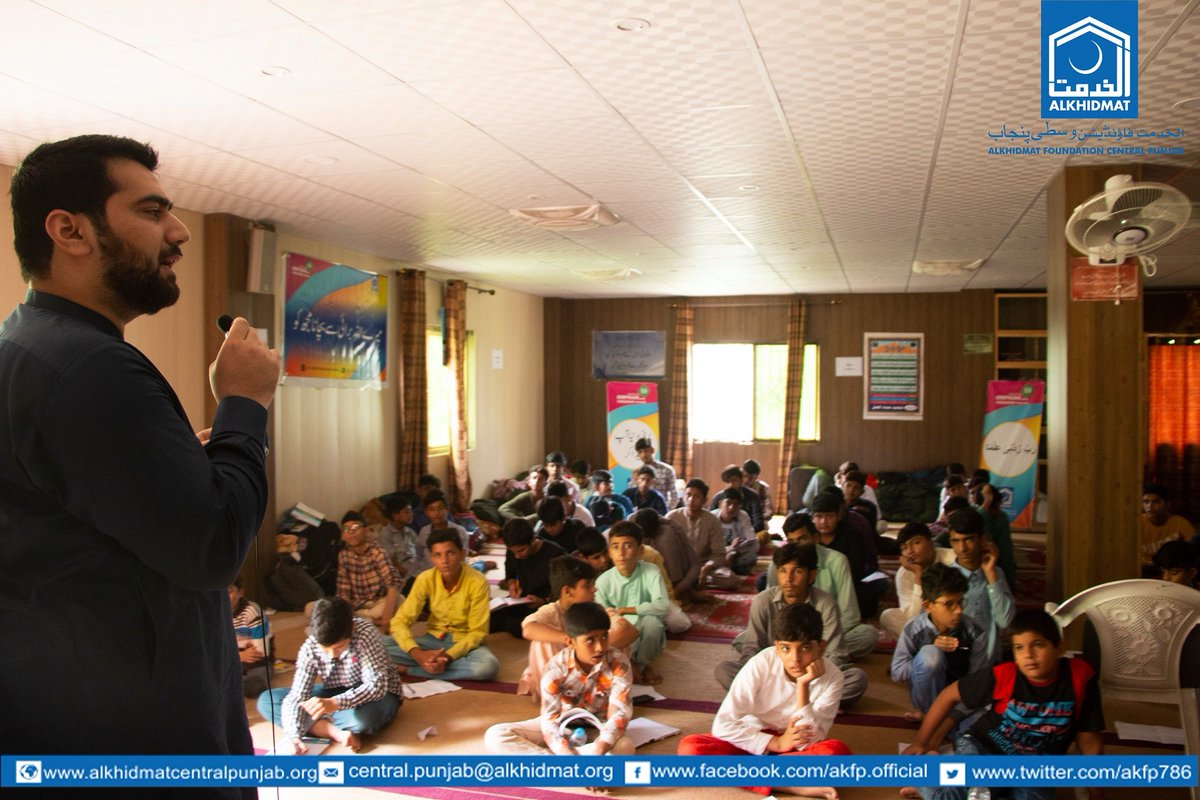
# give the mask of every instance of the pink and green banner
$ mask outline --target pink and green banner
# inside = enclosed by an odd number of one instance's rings
[[[1015,528],[1028,528],[1033,520],[1042,416],[1045,398],[1045,383],[1039,380],[994,380],[988,382],[988,405],[984,421],[981,466],[989,470],[992,484],[1001,497],[1001,508],[1007,513]]]
[[[284,372],[289,378],[335,385],[362,384],[379,387],[386,383],[388,287],[388,277],[294,253],[285,255]]]
[[[649,438],[658,452],[662,450],[659,438],[659,413],[657,384],[646,382],[607,382],[607,414],[609,469],[613,476],[613,491],[619,493],[625,489],[634,470],[643,466],[634,447],[638,439]]]

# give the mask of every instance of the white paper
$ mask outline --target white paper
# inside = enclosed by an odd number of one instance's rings
[[[424,741],[431,736],[437,735],[438,732],[435,726],[430,726],[417,733],[419,740]]]
[[[887,579],[888,577],[886,573],[878,570],[864,577],[861,582],[864,583],[881,579]]]
[[[489,604],[490,610],[495,610],[502,607],[525,604],[531,603],[527,597],[500,596],[492,599]]]
[[[436,680],[429,680],[422,682],[407,683],[403,685],[405,699],[416,699],[459,690],[461,687],[448,681]]]
[[[649,685],[632,684],[630,691],[630,698],[637,698],[647,696],[654,700],[661,700],[667,698]]]
[[[1115,724],[1118,737],[1123,740],[1132,740],[1151,741],[1163,744],[1172,744],[1185,746],[1186,742],[1183,729],[1164,726],[1137,724],[1118,721]]]
[[[852,376],[863,376],[863,357],[835,357],[835,377]]]
[[[626,728],[625,734],[636,747],[652,742],[659,741],[681,733],[680,729],[657,722],[644,717],[634,717]],[[596,742],[592,741],[576,749],[580,755],[589,755],[593,754]]]

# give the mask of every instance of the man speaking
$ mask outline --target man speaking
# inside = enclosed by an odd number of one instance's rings
[[[122,338],[126,323],[173,304],[179,296],[175,270],[190,235],[155,176],[157,153],[127,138],[92,135],[41,145],[29,154],[13,174],[11,193],[17,255],[30,291],[0,329],[0,753],[248,754],[252,752],[226,592],[255,537],[266,503],[265,449],[267,410],[278,384],[280,361],[238,317],[209,372],[218,407],[211,431],[194,434],[174,391],[150,361]],[[189,787],[186,796],[254,796],[254,790],[199,790]]]

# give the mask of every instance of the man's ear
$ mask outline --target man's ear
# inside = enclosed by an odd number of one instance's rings
[[[47,215],[44,225],[46,232],[56,247],[73,256],[84,256],[92,253],[95,233],[94,227],[86,215],[55,209]]]

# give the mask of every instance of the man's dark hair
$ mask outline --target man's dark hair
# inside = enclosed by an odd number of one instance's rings
[[[609,543],[613,538],[622,537],[633,538],[639,545],[643,543],[643,532],[640,526],[628,520],[624,520],[613,525],[609,530]]]
[[[1198,561],[1196,551],[1190,543],[1182,540],[1171,540],[1162,544],[1153,556],[1153,563],[1159,570],[1176,569],[1181,569],[1185,570],[1197,567]]]
[[[351,510],[346,512],[341,519],[341,524],[344,525],[349,522],[358,522],[365,525],[366,521],[364,515],[359,512]]]
[[[851,481],[855,482],[864,487],[867,485],[867,478],[866,474],[859,470],[851,470],[843,475],[843,484],[846,482]]]
[[[616,504],[609,501],[608,497],[596,496],[591,499],[589,509],[593,516],[594,520],[601,522],[607,522],[612,514]]]
[[[392,515],[412,507],[412,501],[410,497],[406,495],[395,495],[388,498],[385,507],[385,514],[390,518]]]
[[[423,505],[427,508],[431,505],[437,502],[440,502],[448,505],[445,493],[439,489],[432,489],[424,496]]]
[[[595,527],[587,526],[576,535],[576,545],[580,554],[586,557],[590,557],[605,551],[607,548],[607,542],[602,534]]]
[[[1144,485],[1142,495],[1153,494],[1164,500],[1169,500],[1170,496],[1169,491],[1165,484],[1157,483],[1148,483]]]
[[[923,599],[932,602],[945,595],[952,594],[965,594],[968,589],[967,578],[955,568],[939,563],[935,563],[922,571],[921,586]]]
[[[845,500],[845,496],[843,490],[835,484],[830,484],[820,491],[817,496],[826,495],[832,496],[838,500],[839,502],[844,504]]]
[[[960,496],[952,496],[947,498],[942,508],[943,511],[947,516],[952,513],[961,509],[965,509],[970,508],[970,502],[966,497]]]
[[[989,483],[991,477],[989,469],[979,468],[973,471],[969,483]]]
[[[569,497],[569,488],[566,482],[562,480],[556,480],[549,483],[544,491],[547,498],[565,498]]]
[[[14,230],[14,247],[20,263],[23,280],[48,278],[54,245],[45,229],[45,221],[50,212],[58,209],[85,215],[99,230],[107,230],[106,201],[118,190],[109,173],[111,161],[130,160],[153,172],[158,166],[158,154],[150,146],[125,137],[89,134],[40,145],[27,155],[13,173],[10,188]]]
[[[1024,609],[1017,612],[1003,633],[1011,644],[1011,638],[1016,635],[1033,632],[1057,646],[1061,641],[1061,632],[1055,620],[1049,613],[1042,609]]]
[[[603,607],[593,602],[574,603],[563,616],[564,628],[567,635],[573,639],[596,630],[609,630],[611,626],[611,620]]]
[[[705,481],[699,478],[692,478],[686,483],[685,488],[690,488],[695,489],[701,492],[706,499],[709,492],[709,486]]]
[[[775,613],[772,623],[774,641],[807,643],[820,641],[823,636],[823,623],[820,613],[812,606],[807,603],[798,603],[785,606]]]
[[[837,512],[841,510],[844,504],[844,499],[840,495],[840,490],[838,496],[826,490],[818,494],[813,500],[811,504],[811,511],[814,513],[822,513]]]
[[[735,478],[745,478],[741,468],[735,464],[727,466],[722,472],[721,477],[722,481],[729,483]]]
[[[581,459],[576,459],[570,466],[572,474],[578,477],[586,476],[590,471],[591,467],[588,461]]]
[[[948,515],[947,520],[950,529],[954,532],[965,535],[984,535],[986,527],[983,517],[974,509],[969,507],[954,511]]]
[[[523,517],[517,517],[507,520],[502,529],[502,537],[506,547],[510,548],[532,544],[535,535],[533,525]]]
[[[645,538],[653,539],[658,535],[663,519],[655,509],[649,508],[645,508],[635,512],[630,521],[637,525],[642,531]]]
[[[648,465],[644,465],[638,469],[635,474],[639,476],[644,475],[648,475],[652,478],[656,477],[654,469]]]
[[[641,437],[635,443],[634,450],[638,451],[649,448],[653,449],[654,447],[652,440],[646,437]]]
[[[557,464],[565,466],[567,463],[567,456],[561,451],[554,451],[547,454],[545,461],[546,464]]]
[[[914,521],[908,523],[901,528],[897,536],[897,544],[902,545],[910,539],[917,537],[924,537],[932,540],[931,532],[926,524],[918,521]]]
[[[761,465],[755,459],[747,459],[742,465],[741,470],[748,475],[757,475],[761,474]]]
[[[427,473],[419,476],[417,483],[417,487],[426,486],[431,486],[435,488],[440,489],[442,485],[441,481],[437,476]]]
[[[562,589],[573,587],[581,580],[595,580],[596,576],[595,569],[586,561],[570,555],[564,555],[556,557],[549,562],[548,569],[552,603],[561,598]]]
[[[810,515],[802,511],[794,511],[785,518],[783,525],[783,531],[785,535],[801,528],[805,529],[815,536],[816,532],[815,526]]]
[[[949,489],[965,485],[964,477],[960,474],[950,474],[943,480],[943,488]]]
[[[312,637],[322,646],[330,646],[351,637],[353,630],[353,610],[345,599],[336,595],[319,599],[314,603],[310,626]]]
[[[727,502],[734,503],[740,507],[743,503],[743,497],[739,491],[726,490],[721,493],[720,500],[722,503]]]
[[[789,563],[795,563],[800,567],[812,571],[818,569],[818,560],[815,544],[799,545],[789,542],[777,549],[772,556],[772,560],[777,569]]]
[[[612,483],[612,475],[608,470],[598,469],[590,474],[590,480],[593,485],[597,485],[604,482]]]
[[[547,496],[539,504],[536,512],[538,520],[544,525],[552,525],[566,520],[566,513],[561,500],[556,498]]]
[[[462,551],[463,546],[462,539],[457,531],[453,528],[447,528],[431,532],[427,539],[426,544],[427,549],[431,552],[435,544],[447,542],[452,543],[458,550]]]

